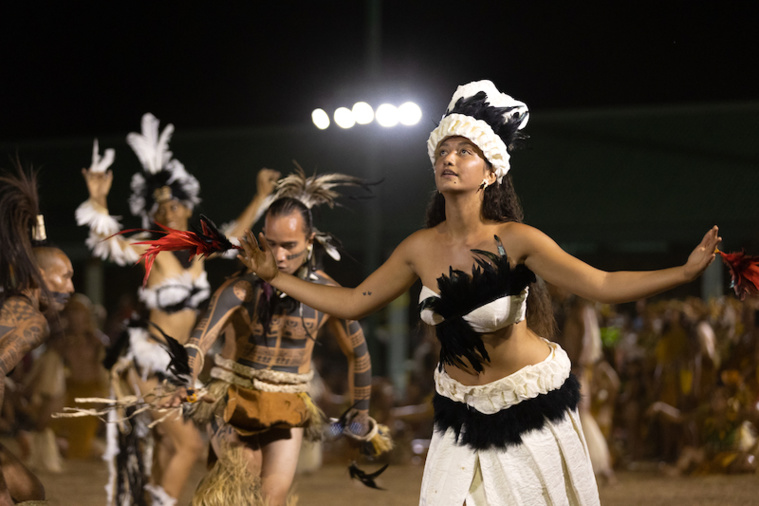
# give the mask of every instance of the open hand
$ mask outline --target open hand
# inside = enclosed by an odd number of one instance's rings
[[[260,233],[258,242],[251,231],[247,231],[241,241],[242,253],[237,256],[246,266],[252,272],[264,281],[269,282],[279,273],[273,254],[263,235]]]
[[[716,257],[717,246],[722,240],[718,233],[718,227],[715,226],[707,232],[699,245],[693,250],[684,266],[686,274],[689,280],[693,280],[702,274],[703,272]]]

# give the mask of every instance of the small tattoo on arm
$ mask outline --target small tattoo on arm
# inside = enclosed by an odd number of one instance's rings
[[[370,291],[364,291],[363,294],[365,296],[371,296],[372,294],[372,292]]]

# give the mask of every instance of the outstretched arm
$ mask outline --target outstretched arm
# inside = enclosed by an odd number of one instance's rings
[[[621,303],[648,297],[694,280],[701,275],[715,257],[716,248],[721,239],[716,226],[707,232],[701,242],[690,255],[686,263],[681,266],[651,271],[629,271],[607,272],[592,267],[562,250],[552,239],[536,229],[525,225],[517,225],[509,238],[510,253],[534,272],[548,282],[585,298],[605,303]]]
[[[258,242],[251,232],[247,233],[242,243],[243,253],[237,257],[252,271],[275,287],[307,305],[325,313],[347,320],[357,320],[381,308],[409,289],[418,277],[412,266],[412,252],[418,241],[414,240],[415,234],[403,241],[391,255],[389,259],[356,288],[350,288],[315,284],[281,272],[277,268],[271,249],[261,233]]]
[[[258,172],[257,179],[256,194],[252,200],[238,217],[225,232],[228,237],[238,238],[243,236],[247,230],[251,228],[268,206],[270,197],[280,176],[280,172],[271,169],[263,168]]]

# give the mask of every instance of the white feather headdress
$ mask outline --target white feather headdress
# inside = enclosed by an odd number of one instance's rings
[[[143,166],[143,173],[134,173],[131,183],[132,194],[129,199],[130,209],[133,214],[142,217],[143,228],[149,228],[160,203],[166,199],[176,199],[191,210],[200,202],[199,194],[200,186],[196,178],[188,173],[181,162],[172,158],[173,154],[169,149],[169,141],[174,131],[174,125],[168,124],[159,134],[159,120],[149,112],[142,117],[142,133],[128,133],[127,140]]]
[[[334,189],[340,186],[357,186],[368,189],[368,184],[360,178],[338,173],[331,173],[318,175],[306,176],[304,170],[295,160],[296,171],[278,181],[269,205],[283,198],[292,198],[299,201],[310,210],[317,206],[324,205],[333,208],[341,194]],[[327,253],[335,260],[340,260],[340,254],[338,250],[340,243],[335,237],[328,233],[320,232],[314,227],[315,238],[324,248]]]
[[[516,140],[527,137],[520,131],[528,124],[529,112],[525,104],[498,90],[491,81],[484,80],[469,83],[458,87],[451,100],[444,116],[437,127],[430,134],[427,145],[428,154],[434,166],[436,151],[439,143],[448,137],[457,136],[465,137],[478,146],[492,166],[499,184],[510,169],[510,152]]]

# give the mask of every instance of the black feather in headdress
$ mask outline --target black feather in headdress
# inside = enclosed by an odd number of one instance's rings
[[[520,129],[524,113],[518,106],[500,107],[493,106],[489,103],[486,91],[480,91],[472,96],[459,98],[453,108],[446,111],[446,116],[450,114],[462,114],[488,123],[495,133],[503,140],[510,151],[522,141],[530,137]]]
[[[449,276],[442,276],[437,279],[440,296],[427,298],[421,302],[420,309],[430,309],[446,319],[436,327],[438,337],[441,343],[440,368],[445,364],[465,367],[469,365],[461,359],[466,359],[477,372],[482,372],[482,362],[488,362],[489,358],[480,334],[474,331],[462,317],[468,313],[501,297],[519,294],[531,283],[536,280],[535,275],[523,264],[518,265],[512,269],[500,239],[495,235],[499,255],[483,250],[471,250],[477,255],[471,276],[461,270],[450,268]]]

